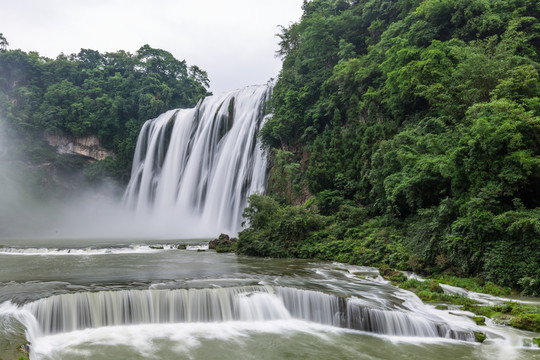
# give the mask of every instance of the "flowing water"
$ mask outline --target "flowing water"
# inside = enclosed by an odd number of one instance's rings
[[[19,359],[21,344],[28,348],[31,360],[124,359],[516,359],[540,359],[540,349],[529,340],[539,335],[494,325],[477,326],[468,314],[456,308],[444,312],[425,305],[413,294],[395,287],[381,279],[376,269],[313,261],[250,258],[208,251],[208,239],[185,240],[191,236],[215,236],[221,232],[235,233],[240,229],[241,215],[249,194],[264,191],[266,176],[266,158],[258,142],[257,133],[265,119],[265,105],[271,90],[269,86],[251,87],[201,101],[194,109],[170,111],[145,124],[139,136],[131,179],[124,197],[124,205],[136,214],[126,222],[119,221],[129,214],[125,209],[88,216],[75,213],[88,226],[97,227],[98,219],[109,217],[108,235],[93,239],[80,239],[91,233],[87,226],[76,239],[60,235],[28,239],[0,238],[0,360]],[[482,344],[475,342],[475,332],[484,332],[488,339]],[[171,235],[184,236],[183,240],[171,240]]]
[[[425,305],[412,294],[389,285],[379,277],[376,269],[332,263],[297,260],[263,259],[216,253],[207,249],[205,240],[150,241],[79,240],[48,240],[48,248],[39,240],[3,240],[0,256],[0,352],[30,341],[31,359],[280,359],[287,358],[366,359],[448,359],[450,353],[453,359],[540,359],[540,349],[525,346],[523,341],[535,334],[492,325],[480,327],[457,310],[441,311]],[[474,341],[473,331],[484,331],[489,338],[482,345]]]
[[[256,136],[264,121],[266,104],[271,92],[271,87],[266,85],[249,87],[222,95],[209,97],[203,100],[193,109],[172,110],[146,122],[140,133],[134,158],[131,179],[123,199],[127,206],[134,209],[145,221],[161,222],[163,228],[175,224],[177,228],[189,228],[193,236],[214,236],[220,232],[237,233],[242,221],[241,214],[247,203],[247,195],[265,190],[266,159]]]

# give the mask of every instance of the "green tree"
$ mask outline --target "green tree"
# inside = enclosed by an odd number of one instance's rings
[[[529,255],[537,244],[538,233],[535,219],[540,202],[540,184],[538,119],[540,114],[539,74],[540,32],[538,3],[530,0],[495,1],[473,0],[377,0],[355,1],[316,0],[304,2],[301,21],[281,29],[279,54],[284,62],[271,99],[273,114],[259,134],[274,154],[288,154],[273,163],[272,174],[281,174],[282,187],[269,186],[270,195],[283,203],[270,209],[277,214],[270,219],[274,233],[289,221],[279,214],[292,214],[299,209],[286,204],[306,203],[308,208],[325,216],[324,227],[309,230],[295,246],[294,256],[308,256],[365,264],[376,264],[382,261],[428,273],[447,272],[459,275],[475,275],[499,284],[521,287],[530,294],[540,282],[537,257]],[[286,184],[302,185],[302,192],[289,192]],[[263,239],[248,228],[244,239]],[[283,254],[279,248],[264,254]]]
[[[6,39],[3,35],[3,33],[0,33],[0,50],[6,50],[9,45],[9,44]]]

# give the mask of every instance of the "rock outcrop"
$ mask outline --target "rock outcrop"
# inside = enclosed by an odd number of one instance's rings
[[[229,238],[229,236],[225,234],[220,234],[220,236],[216,239],[210,241],[209,244],[209,249],[215,249],[217,253],[218,252],[231,252],[236,251],[237,239],[238,238]]]
[[[56,148],[58,153],[63,154],[74,154],[84,156],[96,160],[102,160],[108,157],[116,157],[113,151],[106,149],[101,146],[98,138],[96,135],[92,135],[81,137],[69,137],[56,134],[46,134],[45,138],[50,145]]]

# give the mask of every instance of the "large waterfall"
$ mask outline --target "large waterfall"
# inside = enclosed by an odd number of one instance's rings
[[[258,141],[257,134],[265,118],[265,105],[271,93],[271,86],[265,85],[246,88],[221,95],[204,98],[194,109],[171,110],[145,123],[140,132],[134,158],[131,179],[124,196],[125,203],[146,218],[149,217],[163,226],[175,226],[190,236],[213,236],[221,232],[239,232],[242,220],[241,214],[247,203],[247,196],[255,192],[265,191],[266,159]]]

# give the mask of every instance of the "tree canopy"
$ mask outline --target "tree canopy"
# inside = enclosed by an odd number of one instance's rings
[[[137,137],[143,122],[171,108],[193,107],[200,98],[208,95],[209,81],[206,72],[195,66],[188,66],[185,61],[178,60],[169,52],[144,45],[134,55],[124,51],[104,53],[89,49],[81,49],[78,54],[65,55],[61,54],[55,59],[45,58],[34,52],[26,53],[20,50],[7,50],[8,42],[0,33],[0,116],[10,125],[10,129],[23,139],[20,150],[26,155],[25,159],[41,161],[41,157],[37,153],[44,152],[43,133],[52,133],[73,136],[97,135],[101,144],[115,152],[117,160],[103,168],[111,169],[116,177],[127,181]],[[32,149],[41,142],[41,151]]]
[[[398,0],[313,0],[304,2],[302,20],[282,29],[278,54],[284,61],[271,101],[273,114],[261,131],[262,138],[274,155],[271,177],[282,181],[270,183],[270,194],[286,208],[304,203],[304,211],[315,216],[327,216],[329,225],[302,233],[302,245],[287,256],[318,257],[368,265],[385,263],[396,267],[430,273],[448,273],[477,276],[502,285],[520,287],[529,293],[540,293],[540,79],[540,4],[531,0]],[[261,248],[267,226],[254,223],[240,237],[239,249],[252,248],[241,242],[256,238]],[[260,200],[253,200],[247,214],[251,219],[257,211],[267,211]],[[271,222],[274,229],[280,229],[275,218]]]

